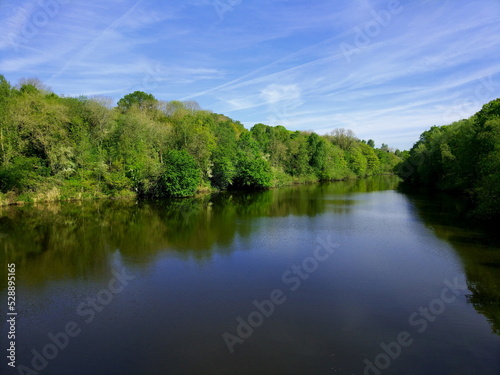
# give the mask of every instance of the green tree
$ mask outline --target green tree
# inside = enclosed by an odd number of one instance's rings
[[[376,153],[372,147],[367,144],[363,144],[362,143],[358,144],[359,149],[360,147],[361,152],[366,159],[366,173],[367,175],[371,175],[378,174],[380,171],[380,161]]]
[[[36,157],[43,161],[51,170],[53,174],[71,175],[74,171],[74,149],[69,141],[68,126],[69,120],[68,109],[54,93],[48,95],[32,86],[23,86],[16,96],[12,99],[10,111],[13,124],[18,130],[19,139],[17,146],[23,154],[29,157]]]
[[[150,110],[155,109],[158,102],[155,97],[151,94],[146,93],[142,91],[136,91],[126,95],[118,101],[118,108],[121,112],[125,112],[133,106],[137,106],[141,110]]]
[[[272,178],[271,166],[267,160],[265,160],[257,142],[252,137],[250,132],[241,133],[240,139],[238,141],[238,152],[237,173],[234,179],[233,187],[249,189],[261,189],[270,187]]]
[[[411,149],[405,163],[417,160],[413,173],[406,173],[402,176],[407,182],[419,185],[425,185],[433,189],[448,190],[454,190],[471,196],[476,206],[476,215],[486,218],[492,218],[500,215],[500,208],[498,204],[500,195],[500,162],[500,98],[484,105],[480,112],[468,119],[462,120],[449,125],[441,126],[434,126],[421,134],[420,138]]]
[[[307,134],[297,131],[292,133],[288,142],[288,152],[289,156],[284,170],[292,176],[306,176],[313,172],[309,163],[309,154],[307,144]]]
[[[325,180],[330,178],[329,173],[326,172],[327,166],[327,141],[315,133],[308,134],[307,140],[309,155],[309,164],[317,177],[321,180]]]
[[[171,135],[175,149],[185,149],[194,157],[200,170],[202,171],[204,178],[208,179],[210,175],[211,159],[211,155],[216,146],[216,138],[212,132],[212,127],[213,119],[210,113],[203,111],[199,111],[192,113],[185,113],[184,116],[172,119],[172,131]]]
[[[338,146],[343,150],[348,151],[355,145],[356,145],[358,141],[353,131],[349,129],[337,128],[330,132],[328,136],[332,143]]]
[[[12,157],[14,145],[12,143],[12,138],[15,134],[15,130],[12,125],[12,124],[8,115],[8,105],[11,95],[12,90],[10,85],[3,75],[0,75],[0,148],[1,162],[4,166],[8,164]]]
[[[200,171],[194,158],[185,150],[171,150],[166,153],[164,160],[165,162],[165,169],[160,180],[160,194],[173,197],[182,197],[194,195],[200,182]]]
[[[358,140],[350,130],[338,129],[329,135],[321,136],[314,133],[288,130],[284,127],[257,124],[249,131],[239,122],[223,115],[204,110],[195,102],[159,102],[153,95],[138,91],[124,96],[114,109],[110,98],[59,97],[37,79],[23,79],[18,86],[13,87],[0,75],[0,199],[2,203],[15,201],[20,196],[25,200],[88,198],[131,195],[148,196],[181,196],[193,194],[198,187],[223,189],[234,188],[256,189],[299,182],[349,178],[388,170],[398,158],[393,153],[371,148]],[[426,151],[430,149],[443,173],[442,184],[455,181],[472,181],[474,177],[484,177],[474,190],[486,200],[493,194],[495,164],[490,155],[497,145],[493,141],[496,129],[490,122],[496,106],[488,106],[466,126],[453,126],[422,140],[419,147]],[[471,153],[470,144],[481,144],[482,152]],[[469,165],[479,166],[472,173]],[[421,168],[429,170],[433,168],[426,165]]]
[[[362,144],[354,144],[350,148],[346,153],[346,158],[349,167],[358,177],[362,177],[366,176],[367,172],[367,165],[368,165],[366,157],[363,154],[360,145]]]

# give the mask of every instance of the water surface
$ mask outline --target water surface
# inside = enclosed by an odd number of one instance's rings
[[[352,374],[500,374],[500,247],[487,233],[466,227],[456,211],[459,201],[403,193],[397,189],[398,180],[388,175],[361,180],[287,187],[263,192],[220,194],[202,198],[152,202],[110,201],[4,208],[0,214],[0,243],[2,267],[0,284],[2,307],[6,305],[6,263],[16,263],[17,287],[16,363],[33,369],[33,364],[43,367],[39,374]],[[53,353],[50,339],[65,329],[69,322],[77,333]],[[5,347],[8,326],[2,318],[2,351]],[[2,359],[2,374],[18,374]],[[45,351],[51,359],[32,359]]]

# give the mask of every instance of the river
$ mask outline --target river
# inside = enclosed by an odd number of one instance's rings
[[[259,192],[222,193],[204,197],[166,201],[94,201],[1,208],[0,213],[0,243],[2,266],[0,273],[2,374],[92,375],[107,374],[380,374],[499,375],[500,367],[500,245],[494,237],[480,229],[468,227],[460,215],[461,202],[450,197],[409,194],[398,188],[398,179],[392,176],[378,176],[360,180],[288,187]],[[6,318],[8,265],[15,264],[16,314]],[[10,366],[8,357],[10,341],[14,341],[16,370]],[[6,339],[13,325],[16,339]],[[6,321],[15,315],[15,323]]]

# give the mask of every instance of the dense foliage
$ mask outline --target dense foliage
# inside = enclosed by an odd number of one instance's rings
[[[26,79],[14,88],[0,75],[0,204],[23,202],[139,195],[153,197],[194,195],[197,191],[233,189],[262,189],[274,186],[323,180],[338,180],[390,172],[401,159],[385,145],[378,150],[371,139],[367,142],[358,140],[351,131],[337,129],[324,137],[311,132],[291,131],[281,126],[272,127],[260,123],[248,130],[239,122],[222,115],[203,110],[194,102],[160,102],[153,95],[137,91],[122,97],[114,108],[111,98],[66,97],[55,95],[37,79]]]
[[[500,98],[484,105],[480,112],[467,119],[443,126],[435,126],[421,134],[420,138],[408,153],[404,155],[405,161],[398,167],[400,176],[410,183],[419,186],[427,186],[439,190],[460,192],[469,195],[475,203],[475,215],[485,218],[500,217]]]

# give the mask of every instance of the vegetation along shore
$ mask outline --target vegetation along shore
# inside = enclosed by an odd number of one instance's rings
[[[56,95],[35,79],[26,79],[14,87],[0,75],[0,205],[79,199],[126,197],[143,197],[150,198],[191,196],[198,192],[234,189],[260,189],[297,183],[347,179],[396,172],[407,184],[464,194],[474,202],[476,215],[487,218],[498,216],[500,209],[500,98],[489,103],[473,117],[444,126],[435,126],[423,133],[410,151],[391,150],[385,143],[376,148],[373,140],[359,140],[351,130],[337,129],[323,136],[310,131],[291,131],[282,126],[254,125],[249,131],[241,123],[224,115],[201,109],[196,102],[161,101],[146,93],[137,91],[125,96],[114,107],[111,99],[102,97],[67,97]]]
[[[346,179],[391,172],[401,160],[399,151],[392,152],[386,144],[376,149],[373,140],[366,142],[358,140],[350,130],[338,129],[323,137],[313,132],[291,131],[282,126],[273,127],[258,123],[248,130],[239,122],[224,115],[201,109],[195,102],[159,101],[150,94],[138,91],[124,96],[114,108],[108,98],[62,97],[50,92],[38,80],[26,80],[14,88],[0,75],[0,162],[0,203],[5,204],[30,202],[129,196],[152,197],[177,197],[190,196],[199,191],[235,189],[260,189],[296,183]]]

